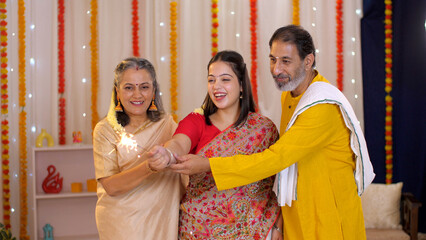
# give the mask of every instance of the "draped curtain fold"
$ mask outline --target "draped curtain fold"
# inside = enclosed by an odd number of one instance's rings
[[[34,64],[26,64],[27,78],[28,145],[30,149],[42,128],[52,135],[57,146],[58,142],[58,97],[57,14],[57,1],[33,1],[25,0],[27,9],[26,20],[28,24],[26,58],[34,58]],[[207,64],[211,56],[211,1],[189,0],[177,0],[178,4],[177,10],[178,94],[178,106],[177,115],[180,120],[196,108],[200,107],[206,93]],[[66,123],[67,143],[72,144],[72,131],[82,131],[83,143],[91,145],[91,123],[90,34],[90,1],[84,0],[65,1],[65,68],[66,90],[64,94],[66,101]],[[97,107],[100,119],[105,116],[109,107],[115,67],[121,60],[132,55],[132,0],[98,1],[98,21],[99,87]],[[276,29],[292,22],[292,1],[270,0],[257,2],[257,66],[257,81],[259,112],[269,117],[279,126],[281,112],[280,99],[281,92],[276,89],[269,68],[269,39]],[[149,59],[155,66],[164,104],[168,113],[171,108],[169,91],[170,85],[170,53],[169,49],[170,11],[170,0],[146,0],[139,2],[138,8],[139,24],[139,46],[140,56]],[[317,50],[317,70],[331,82],[336,85],[335,34],[335,2],[326,0],[300,1],[300,24],[312,34]],[[360,43],[360,23],[362,5],[361,0],[344,1],[343,7],[344,29],[344,93],[353,106],[359,119],[363,125],[362,81]],[[219,34],[219,50],[231,49],[241,52],[250,70],[250,1],[232,0],[218,0]],[[12,17],[8,20],[10,83],[10,103],[9,122],[16,123],[19,111],[17,94],[18,82],[13,80],[18,78],[17,37],[12,33],[17,33],[17,1],[7,0],[8,11]],[[11,148],[11,158],[17,159],[18,147],[17,141],[18,129],[16,125],[10,128]],[[19,226],[18,218],[19,214],[17,193],[12,192],[11,200],[16,211],[12,215],[12,227]],[[17,177],[11,178],[11,189],[19,189]],[[17,173],[17,163],[10,163],[12,177]],[[29,224],[32,224],[32,216],[29,216]],[[31,165],[28,171],[32,173]]]

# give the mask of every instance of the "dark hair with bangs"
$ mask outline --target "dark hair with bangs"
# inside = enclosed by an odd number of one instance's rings
[[[210,65],[216,62],[222,61],[229,65],[237,77],[239,83],[242,88],[242,98],[239,99],[239,102],[241,109],[239,116],[237,120],[233,126],[238,127],[243,124],[244,124],[247,119],[249,112],[255,112],[256,108],[254,103],[251,85],[246,65],[242,56],[239,53],[229,50],[218,52],[209,62],[207,66],[207,71],[209,71]],[[207,93],[202,106],[204,113],[206,124],[210,125],[212,124],[209,118],[209,116],[215,113],[218,109],[216,105],[213,102],[208,93]]]

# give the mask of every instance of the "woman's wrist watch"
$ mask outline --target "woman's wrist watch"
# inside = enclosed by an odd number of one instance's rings
[[[282,234],[283,233],[281,229],[274,224],[273,227],[273,229],[281,233]]]

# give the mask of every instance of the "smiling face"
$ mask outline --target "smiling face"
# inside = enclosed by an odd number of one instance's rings
[[[117,96],[120,100],[125,112],[130,118],[132,121],[132,118],[147,119],[147,110],[150,105],[152,100],[154,96],[154,92],[153,81],[148,71],[144,69],[137,70],[132,68],[127,70],[122,74],[120,83],[116,90],[117,92]]]
[[[238,110],[240,104],[239,101],[240,93],[242,90],[238,78],[228,63],[222,61],[218,61],[211,64],[209,68],[208,79],[208,93],[213,102],[219,110],[229,109],[234,108]]]
[[[283,91],[293,91],[299,87],[306,77],[306,72],[304,68],[304,60],[300,58],[296,45],[291,43],[278,41],[274,41],[271,46],[270,55],[270,70],[273,77],[275,81],[277,88]]]

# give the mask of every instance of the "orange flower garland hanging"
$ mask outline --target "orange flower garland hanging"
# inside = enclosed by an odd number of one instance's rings
[[[139,57],[139,39],[138,35],[139,27],[138,6],[138,0],[133,0],[132,3],[132,36],[133,50],[133,54],[135,57]]]
[[[10,220],[11,209],[10,204],[10,188],[9,147],[9,123],[7,119],[8,115],[8,73],[7,66],[8,68],[7,48],[8,44],[7,31],[7,17],[6,0],[0,0],[0,43],[1,65],[0,70],[1,74],[1,112],[2,116],[1,127],[2,158],[2,187],[3,191],[2,195],[3,203],[3,223],[7,229],[11,229]]]
[[[300,11],[299,0],[294,0],[292,1],[293,7],[293,17],[292,24],[296,25],[300,25]]]
[[[177,2],[174,1],[170,3],[170,80],[171,86],[170,84],[171,104],[171,111],[173,118],[177,123],[178,120],[176,112],[178,108],[177,99],[177,43],[177,29],[176,25],[177,19]]]
[[[64,0],[58,0],[58,84],[59,104],[58,102],[59,108],[59,145],[66,145],[66,112],[65,108],[66,102],[64,97],[65,85],[65,54],[64,50],[65,32],[64,15],[65,11]]]
[[[343,21],[342,17],[343,13],[342,11],[343,5],[343,0],[336,0],[336,60],[337,78],[336,80],[338,89],[342,91],[343,91],[343,84],[344,68],[343,47],[344,47],[343,42]]]
[[[251,36],[251,79],[253,95],[254,101],[255,99],[256,106],[258,105],[257,84],[257,28],[256,30],[257,22],[257,0],[250,0],[250,20],[251,28],[250,26]]]
[[[218,29],[219,25],[218,16],[218,4],[217,6],[218,0],[213,0],[211,1],[212,23],[211,35],[212,47],[212,56],[215,56],[218,51]]]
[[[393,103],[392,98],[390,94],[392,90],[393,83],[392,76],[392,41],[393,37],[392,28],[392,0],[385,0],[385,39],[385,72],[386,76],[385,81],[385,90],[386,94],[385,99],[386,108],[385,110],[386,114],[385,119],[385,151],[386,161],[385,159],[386,167],[386,176],[385,178],[386,184],[391,184],[393,176],[393,136],[392,127],[393,123],[392,118]]]
[[[98,9],[98,5],[97,0],[91,0],[90,7],[91,5],[91,21],[90,26],[91,38],[90,42],[91,56],[91,99],[92,121],[92,130],[99,120],[99,116],[97,108],[97,102],[98,84],[99,80],[98,71],[98,36],[97,29],[98,21],[97,23]]]
[[[19,159],[20,163],[19,167],[20,185],[20,239],[25,240],[29,239],[27,232],[28,203],[27,200],[27,150],[26,121],[25,103],[26,89],[26,78],[25,73],[26,67],[25,50],[26,52],[25,33],[26,24],[25,21],[25,0],[18,0],[18,65],[19,73],[18,71],[19,87],[19,106],[20,110],[19,117]]]

